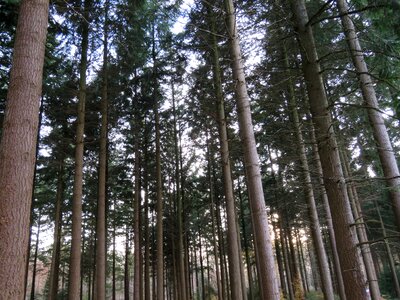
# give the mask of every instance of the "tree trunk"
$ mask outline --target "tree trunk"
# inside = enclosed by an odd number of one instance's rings
[[[397,230],[400,231],[400,174],[396,159],[386,127],[385,122],[380,112],[372,80],[367,67],[364,57],[355,29],[355,27],[348,13],[348,8],[347,3],[343,0],[336,0],[348,46],[350,50],[351,57],[358,77],[365,105],[367,109],[369,121],[371,126],[383,172],[385,177],[391,199],[395,218],[397,225]]]
[[[71,249],[68,292],[68,300],[75,300],[80,299],[81,265],[81,251],[82,217],[82,200],[83,178],[83,166],[84,144],[85,109],[86,95],[86,74],[88,61],[89,25],[89,12],[91,5],[91,0],[84,0],[84,19],[81,24],[82,28],[81,57],[78,102],[76,135],[75,158],[75,167],[72,204],[72,222],[71,245]]]
[[[108,58],[108,0],[106,0],[105,7],[104,33],[103,52],[103,71],[102,94],[100,107],[101,113],[100,145],[99,156],[98,194],[97,213],[96,244],[96,270],[94,299],[99,300],[105,300],[106,296],[106,262],[107,258],[106,239],[106,217],[107,171],[107,157],[108,129],[108,74],[107,70]]]
[[[164,300],[164,271],[163,234],[163,203],[162,184],[161,161],[161,146],[160,141],[161,137],[160,132],[160,127],[159,112],[158,108],[159,104],[156,98],[155,101],[154,113],[155,117],[155,125],[156,157],[156,208],[157,220],[156,225],[157,235],[156,239],[157,247],[157,257],[156,261],[157,267],[157,300]]]
[[[293,0],[291,1],[294,17],[295,29],[299,40],[302,58],[303,68],[310,104],[310,108],[317,135],[317,140],[326,189],[332,214],[336,240],[339,251],[339,255],[345,287],[347,297],[352,300],[365,299],[367,296],[364,284],[358,255],[357,242],[355,231],[351,226],[354,222],[351,211],[342,169],[340,163],[339,153],[330,115],[328,108],[328,102],[324,87],[317,53],[311,27],[308,23],[308,18],[304,0],[297,1]]]
[[[343,166],[344,175],[348,182],[347,187],[353,213],[355,220],[355,224],[360,244],[361,253],[364,263],[367,280],[369,285],[369,289],[372,300],[381,300],[380,292],[377,275],[375,269],[370,246],[368,242],[368,237],[367,235],[365,222],[362,213],[357,191],[353,182],[351,181],[352,175],[347,155],[344,151],[341,151],[341,155]]]
[[[39,106],[41,97],[44,54],[47,29],[48,9],[49,2],[41,0],[23,1],[21,3],[16,33],[12,66],[0,147],[0,208],[0,262],[2,269],[0,276],[0,289],[2,296],[6,299],[23,299],[25,289],[25,268],[27,260],[27,254],[29,234],[29,226],[31,207],[35,160],[39,114]]]
[[[53,240],[52,259],[50,272],[50,276],[49,291],[48,300],[56,300],[58,293],[59,272],[60,258],[61,239],[62,219],[62,205],[64,193],[64,182],[63,178],[64,170],[64,158],[62,157],[59,162],[59,168],[57,178],[57,186],[56,199],[55,216],[54,229]]]
[[[214,193],[215,193],[214,186],[214,180],[213,175],[211,171],[213,162],[212,159],[212,155],[210,149],[210,140],[211,139],[207,138],[207,158],[208,162],[207,167],[207,174],[209,186],[209,190],[210,210],[212,226],[212,243],[214,259],[215,263],[215,267],[217,286],[218,299],[223,300],[223,294],[221,280],[220,269],[220,265],[218,262],[219,258],[218,257],[218,250],[216,234],[215,206]]]
[[[326,300],[334,300],[334,292],[326,253],[323,242],[314,194],[306,153],[306,149],[304,139],[302,132],[299,114],[297,110],[297,105],[293,85],[289,71],[289,63],[285,47],[283,45],[284,60],[288,81],[288,90],[289,96],[288,103],[289,113],[291,116],[298,146],[297,151],[300,162],[301,174],[304,184],[303,188],[307,203],[308,217],[309,215],[311,233],[315,251],[316,251],[319,271],[321,277],[322,289]]]
[[[33,265],[32,276],[31,291],[30,295],[30,299],[33,300],[35,299],[36,282],[37,264],[38,257],[39,241],[40,234],[41,220],[40,221],[41,215],[39,211],[38,218],[38,224],[36,236],[36,241],[35,248]]]
[[[183,201],[181,193],[180,185],[181,181],[180,176],[180,159],[178,143],[178,134],[177,121],[175,101],[175,97],[174,84],[171,82],[172,94],[173,122],[174,138],[175,162],[175,172],[176,192],[177,206],[178,238],[177,260],[178,268],[178,295],[180,300],[187,300],[187,289],[186,285],[185,264],[185,258],[183,220]]]
[[[227,23],[232,63],[232,68],[235,85],[235,91],[240,133],[244,156],[244,160],[248,185],[249,197],[256,244],[257,259],[260,267],[260,274],[259,278],[260,284],[261,298],[270,300],[279,299],[280,295],[276,278],[275,265],[266,210],[260,171],[259,158],[256,147],[250,107],[249,98],[247,91],[244,69],[238,35],[234,9],[232,0],[225,0],[225,4],[227,15]]]
[[[219,61],[219,54],[216,36],[213,32],[216,32],[215,17],[210,3],[206,3],[208,18],[211,31],[210,38],[211,44],[212,68],[216,101],[218,121],[219,138],[221,161],[221,165],[223,177],[224,194],[226,203],[227,223],[228,232],[227,236],[228,242],[228,250],[229,272],[231,287],[232,299],[239,299],[243,298],[243,289],[240,276],[241,272],[240,261],[241,259],[238,244],[238,240],[240,240],[239,233],[237,229],[236,210],[233,191],[233,184],[231,176],[231,169],[229,149],[227,129],[227,121],[225,116],[224,99],[222,89],[221,71]]]
[[[125,253],[124,272],[124,298],[125,300],[129,300],[130,290],[130,283],[129,276],[130,278],[129,265],[129,229],[127,225],[126,228],[126,232],[125,249]]]
[[[138,300],[142,300],[142,271],[141,238],[141,194],[140,178],[141,174],[140,161],[140,155],[139,128],[138,118],[136,118],[135,129],[135,157],[134,170],[135,176],[134,209],[134,299]]]
[[[333,267],[336,277],[338,292],[341,300],[346,300],[346,296],[345,291],[343,279],[336,242],[333,226],[331,211],[329,206],[329,202],[324,184],[323,173],[320,158],[318,151],[318,143],[317,145],[313,124],[311,124],[311,139],[312,149],[313,155],[318,177],[319,184],[321,192],[322,201],[326,216],[325,219],[327,227],[332,254],[333,262]]]

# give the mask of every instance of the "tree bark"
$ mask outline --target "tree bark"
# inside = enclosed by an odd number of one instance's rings
[[[318,151],[318,146],[316,140],[313,124],[311,124],[311,138],[312,150],[316,169],[318,177],[319,185],[321,190],[321,194],[323,206],[326,214],[325,220],[327,227],[332,254],[333,262],[333,269],[335,273],[336,277],[338,292],[341,300],[346,300],[346,296],[345,291],[343,279],[336,242],[333,226],[331,211],[329,206],[329,202],[324,184],[323,173],[320,158]]]
[[[12,66],[2,131],[0,150],[0,261],[2,268],[0,275],[0,289],[2,296],[6,299],[22,299],[24,295],[24,281],[29,235],[29,224],[31,208],[32,186],[34,173],[36,145],[39,115],[39,107],[42,90],[42,80],[49,2],[44,0],[35,0],[29,1],[25,0],[21,3],[16,33]]]
[[[369,292],[372,300],[381,300],[380,292],[377,275],[375,269],[370,246],[368,242],[368,239],[365,222],[362,214],[361,207],[357,191],[355,187],[354,182],[351,181],[352,175],[348,159],[346,154],[343,149],[340,154],[341,154],[342,161],[344,174],[348,182],[347,187],[354,218],[355,218],[355,225],[360,245],[361,253],[365,268],[366,278],[368,282],[369,286]]]
[[[219,54],[215,32],[216,32],[215,17],[209,3],[205,3],[207,10],[208,18],[211,31],[210,38],[211,46],[212,68],[214,84],[214,88],[217,110],[217,118],[219,134],[219,140],[221,160],[221,165],[223,177],[223,183],[226,206],[228,235],[227,233],[228,247],[229,272],[231,287],[231,294],[233,299],[239,299],[244,298],[241,276],[241,267],[240,262],[241,258],[238,245],[238,239],[240,242],[239,232],[237,229],[236,210],[233,191],[233,184],[231,174],[231,168],[227,129],[227,121],[225,116],[224,99],[222,88],[221,71],[219,61]]]
[[[59,162],[59,168],[57,178],[57,186],[56,199],[55,216],[54,229],[53,240],[52,259],[50,272],[50,276],[49,291],[48,300],[56,300],[58,293],[59,270],[60,260],[61,237],[62,221],[62,205],[64,193],[64,182],[63,178],[64,170],[64,160],[63,156]]]
[[[233,2],[232,0],[225,0],[225,7],[227,15],[227,25],[232,63],[233,79],[234,79],[237,110],[239,122],[239,126],[244,156],[244,161],[248,186],[250,204],[256,244],[256,257],[258,261],[260,273],[259,280],[260,284],[261,298],[270,300],[279,299],[280,295],[276,278],[275,265],[265,203],[261,178],[259,162],[259,157],[257,152],[252,121],[249,98],[247,91],[243,62],[240,48]]]
[[[141,241],[141,183],[140,185],[141,169],[140,165],[141,163],[140,153],[139,130],[139,121],[137,116],[136,118],[136,122],[134,126],[135,144],[135,158],[134,169],[135,177],[134,208],[134,299],[141,300],[142,298],[142,278],[142,264]]]
[[[85,112],[86,92],[86,74],[88,62],[87,53],[88,55],[89,31],[89,26],[88,22],[89,18],[89,10],[91,6],[91,0],[85,0],[84,5],[84,19],[81,24],[82,28],[81,57],[78,101],[77,120],[75,147],[75,168],[72,205],[72,222],[71,245],[70,268],[69,272],[68,299],[73,300],[80,299],[81,265],[81,258],[82,210],[83,169],[84,141]]]
[[[297,105],[294,92],[293,83],[291,79],[291,74],[289,74],[289,64],[285,46],[284,47],[283,51],[284,53],[284,60],[288,81],[288,89],[289,97],[288,102],[289,114],[291,115],[297,143],[297,153],[300,161],[301,175],[304,183],[303,188],[306,199],[312,239],[317,256],[318,266],[321,278],[322,290],[326,300],[334,300],[334,292],[326,253],[321,233],[321,229],[319,221],[312,183],[310,174],[309,165],[307,160],[305,143],[301,128],[300,118],[297,109]]]
[[[339,251],[339,255],[346,293],[347,297],[352,300],[365,299],[367,296],[365,288],[358,254],[356,233],[352,225],[354,221],[351,211],[342,169],[340,163],[339,153],[330,115],[328,108],[328,101],[324,87],[314,39],[311,27],[308,23],[308,17],[304,1],[291,0],[292,9],[294,16],[294,25],[300,45],[304,76],[305,78],[312,116],[316,131],[318,147],[323,170],[324,182],[327,192],[332,215],[336,240]]]
[[[108,66],[107,68],[108,60],[108,1],[106,1],[105,6],[104,34],[103,49],[103,57],[102,92],[100,108],[101,112],[100,146],[99,155],[98,195],[97,212],[96,243],[96,258],[95,289],[94,298],[97,300],[105,300],[106,294],[106,259],[107,254],[106,243],[106,221],[107,177],[107,157],[108,129]]]
[[[348,13],[348,8],[347,3],[343,0],[336,0],[337,5],[341,18],[342,24],[351,56],[359,81],[365,105],[367,109],[368,116],[382,168],[391,199],[395,218],[397,225],[397,230],[400,231],[400,174],[396,159],[386,127],[385,122],[380,112],[373,83],[366,64],[361,46],[356,33],[354,25]]]
[[[30,299],[33,300],[35,299],[36,286],[36,282],[37,264],[38,257],[39,243],[40,232],[41,222],[41,215],[39,211],[38,218],[38,224],[36,238],[35,250],[34,254],[34,258],[32,274],[32,281],[31,288]]]

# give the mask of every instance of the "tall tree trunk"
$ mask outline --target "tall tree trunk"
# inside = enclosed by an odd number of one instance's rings
[[[300,162],[301,171],[301,175],[304,183],[303,188],[306,197],[308,216],[309,216],[311,233],[315,251],[316,251],[319,271],[321,277],[322,289],[326,300],[334,300],[334,292],[326,253],[321,233],[321,229],[319,221],[312,183],[310,174],[309,165],[307,160],[305,143],[301,128],[300,118],[297,109],[297,105],[293,85],[289,71],[289,63],[285,46],[283,46],[284,61],[287,77],[289,81],[288,84],[288,102],[289,114],[290,114],[295,132],[296,140],[298,146],[297,151]]]
[[[227,221],[228,235],[227,233],[228,245],[228,250],[229,272],[231,287],[232,299],[239,299],[243,298],[243,289],[241,279],[240,255],[239,250],[238,240],[240,240],[239,233],[237,229],[236,210],[233,191],[233,184],[231,176],[231,169],[229,149],[227,129],[227,121],[225,116],[224,99],[222,88],[221,72],[219,60],[219,54],[216,36],[213,32],[216,32],[215,17],[210,3],[206,3],[208,17],[211,30],[210,36],[211,44],[212,67],[214,83],[214,89],[216,101],[218,120],[219,139],[221,160],[221,165],[223,176],[224,195],[226,203]]]
[[[112,237],[113,241],[112,260],[112,300],[116,300],[116,229],[115,210],[115,200],[114,203],[114,214],[112,222],[113,222],[113,235]]]
[[[108,124],[108,65],[108,7],[109,5],[108,0],[106,0],[105,7],[104,31],[103,52],[103,57],[102,92],[100,108],[101,112],[100,146],[99,155],[98,195],[97,212],[96,245],[96,265],[95,289],[94,298],[97,300],[105,300],[106,294],[106,259],[107,254],[106,243],[106,221],[107,177],[107,162]]]
[[[68,300],[75,300],[80,299],[81,265],[81,251],[82,217],[82,200],[83,178],[83,166],[84,144],[85,109],[86,95],[86,74],[88,62],[89,26],[89,12],[91,5],[91,0],[84,0],[84,6],[83,19],[81,24],[82,30],[81,52],[80,71],[78,102],[76,135],[75,146],[75,168],[73,189],[72,210],[72,222],[71,245],[71,249],[68,292]]]
[[[213,173],[212,174],[211,170],[213,166],[213,161],[212,159],[213,155],[210,149],[210,145],[211,141],[207,136],[207,161],[208,159],[207,168],[207,173],[209,188],[210,212],[211,216],[212,228],[212,243],[214,259],[215,263],[215,267],[217,286],[218,299],[223,300],[223,295],[221,279],[220,270],[220,264],[217,262],[219,261],[218,254],[217,238],[215,214],[215,194]]]
[[[29,235],[29,226],[31,207],[37,137],[39,114],[39,106],[42,90],[42,80],[49,1],[35,0],[29,1],[23,0],[21,4],[16,32],[12,67],[2,130],[2,135],[0,148],[0,207],[0,262],[2,269],[0,276],[0,290],[4,299],[20,299],[24,297],[25,285],[25,268],[27,261],[27,254]]]
[[[318,145],[316,141],[315,131],[312,123],[311,125],[311,139],[312,149],[314,160],[315,165],[318,177],[319,185],[321,192],[322,201],[325,213],[325,220],[327,227],[332,254],[333,262],[333,267],[336,277],[338,292],[341,300],[346,300],[346,297],[343,279],[339,258],[335,235],[333,227],[331,212],[329,205],[329,201],[324,184],[323,173],[322,169],[321,162],[318,150]]]
[[[37,264],[38,257],[39,241],[40,234],[41,220],[41,215],[39,210],[38,219],[38,224],[36,236],[35,250],[34,255],[33,265],[31,287],[30,299],[33,300],[35,299],[36,286],[36,282]]]
[[[342,169],[340,163],[339,153],[330,115],[328,108],[328,102],[322,79],[320,67],[313,34],[309,22],[304,0],[299,1],[291,0],[295,29],[300,45],[304,75],[306,83],[310,104],[310,108],[317,135],[317,140],[326,189],[332,214],[336,240],[339,251],[339,255],[347,298],[354,300],[367,298],[358,254],[357,243],[357,239],[354,228],[351,226],[354,222],[351,211]]]
[[[50,273],[50,278],[48,300],[56,300],[58,293],[59,272],[60,258],[61,239],[62,219],[62,205],[64,193],[64,182],[63,178],[64,170],[64,157],[62,157],[59,162],[59,168],[57,178],[56,204],[55,211],[55,216],[54,229],[53,240],[52,259]]]
[[[271,300],[280,298],[279,290],[276,278],[275,265],[264,197],[259,164],[259,158],[256,147],[249,100],[247,89],[241,52],[233,3],[233,0],[225,0],[225,5],[227,16],[227,23],[232,63],[232,68],[235,85],[236,100],[239,123],[240,134],[242,142],[248,187],[250,204],[256,244],[257,259],[260,267],[260,274],[259,278],[260,284],[261,298]]]
[[[361,46],[356,33],[354,25],[348,13],[348,6],[345,0],[336,0],[337,5],[341,18],[342,24],[351,56],[359,81],[365,105],[367,109],[369,121],[371,126],[383,172],[385,177],[392,203],[393,209],[398,231],[400,231],[400,173],[389,136],[386,129],[385,122],[380,112],[373,83],[366,64]]]
[[[177,115],[176,109],[175,98],[174,84],[171,82],[172,96],[173,120],[174,139],[175,161],[175,172],[176,192],[177,206],[178,238],[178,247],[177,252],[178,256],[177,258],[178,268],[179,286],[178,290],[179,294],[179,300],[187,300],[187,289],[186,285],[185,264],[185,258],[183,220],[183,198],[180,187],[181,180],[180,171],[180,160],[178,140]]]
[[[141,237],[141,188],[140,184],[141,168],[140,166],[141,162],[140,154],[139,129],[139,123],[138,118],[136,118],[135,129],[135,168],[135,177],[134,210],[134,299],[138,300],[142,299],[142,270]]]
[[[348,159],[346,154],[343,149],[340,154],[342,159],[344,175],[348,182],[347,187],[353,213],[355,220],[355,224],[360,244],[361,253],[365,268],[366,275],[369,286],[370,295],[373,300],[381,300],[380,292],[377,275],[375,269],[370,246],[368,242],[368,237],[367,235],[365,222],[363,217],[357,191],[353,182],[351,181],[352,175]]]
[[[130,278],[129,265],[129,229],[127,225],[126,228],[126,232],[125,249],[125,253],[124,272],[124,298],[125,300],[129,300],[130,290],[130,283],[129,276]]]
[[[375,198],[374,202],[376,211],[377,211],[378,216],[384,240],[385,247],[387,254],[389,265],[390,270],[392,278],[392,281],[395,288],[396,296],[398,298],[400,298],[400,287],[397,273],[397,269],[395,264],[390,246],[387,240],[387,235],[385,225],[383,221],[378,203],[378,202]]]
[[[239,177],[237,187],[238,185],[238,195],[240,203],[241,214],[240,215],[241,222],[242,232],[244,243],[245,258],[246,260],[247,274],[249,289],[248,288],[249,295],[248,299],[252,300],[254,299],[253,292],[253,284],[252,265],[250,257],[249,249],[250,247],[249,243],[250,237],[247,235],[246,228],[244,212],[245,212],[244,207],[244,203],[242,195],[240,178]]]
[[[164,300],[164,263],[163,242],[164,244],[163,235],[163,202],[162,185],[161,162],[161,143],[159,112],[158,108],[159,104],[156,98],[155,100],[154,109],[155,121],[155,125],[156,157],[156,210],[157,218],[156,227],[157,235],[156,239],[157,247],[157,257],[156,261],[157,267],[157,300]]]

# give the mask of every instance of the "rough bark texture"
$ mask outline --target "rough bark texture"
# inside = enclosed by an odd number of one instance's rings
[[[84,144],[85,109],[86,95],[86,82],[87,58],[89,34],[88,13],[89,15],[90,0],[85,0],[84,4],[85,8],[84,14],[85,18],[82,22],[82,34],[80,71],[79,90],[78,99],[77,122],[75,142],[75,167],[72,204],[72,222],[71,245],[70,268],[69,273],[68,296],[68,300],[73,300],[80,299],[81,281],[81,251],[82,217],[82,200],[83,178],[83,166]]]
[[[400,231],[400,175],[395,155],[387,131],[384,120],[380,112],[376,95],[372,80],[368,70],[358,38],[356,34],[354,25],[348,13],[348,8],[347,3],[343,0],[336,0],[337,3],[348,46],[350,50],[351,57],[359,80],[364,102],[367,109],[369,121],[371,126],[383,172],[388,186],[398,231]]]
[[[243,64],[237,31],[234,9],[232,0],[226,0],[225,4],[227,16],[227,25],[229,37],[229,41],[232,63],[232,68],[235,85],[236,102],[239,122],[240,133],[244,155],[244,161],[248,186],[250,206],[254,230],[256,250],[260,274],[259,279],[261,290],[262,299],[279,299],[279,290],[276,278],[275,265],[265,203],[260,171],[259,158],[256,147],[250,107],[249,98],[247,91],[245,76],[243,68]]]
[[[103,54],[103,71],[102,94],[100,107],[101,113],[100,147],[99,154],[98,194],[96,234],[96,258],[95,287],[94,298],[98,300],[104,300],[106,296],[106,221],[107,177],[107,153],[108,131],[108,74],[107,70],[108,56],[108,30],[107,26],[108,18],[108,3],[106,3],[105,14]]]
[[[341,166],[337,144],[328,107],[328,102],[324,87],[317,53],[311,27],[308,24],[308,17],[305,5],[304,0],[291,0],[292,9],[294,16],[294,24],[301,50],[303,71],[306,83],[312,117],[316,132],[316,135],[323,173],[325,185],[331,210],[333,223],[347,298],[352,300],[365,299],[367,296],[362,275],[357,247],[357,238],[353,226],[354,220],[352,215],[343,174]]]
[[[23,0],[21,4],[14,47],[13,63],[11,73],[2,133],[0,149],[0,261],[2,268],[0,275],[0,292],[3,299],[22,299],[24,295],[25,271],[29,234],[29,227],[31,207],[32,187],[34,172],[40,100],[42,89],[42,78],[48,15],[48,8],[49,2],[45,0]]]

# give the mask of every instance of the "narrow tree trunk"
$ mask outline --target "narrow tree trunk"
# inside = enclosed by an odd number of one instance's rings
[[[345,291],[343,279],[339,258],[335,235],[333,227],[331,212],[329,205],[329,201],[324,184],[323,173],[320,158],[318,151],[318,145],[316,141],[315,133],[313,125],[311,123],[311,141],[314,160],[315,165],[317,170],[318,179],[321,192],[322,201],[325,213],[326,214],[325,219],[327,227],[332,254],[333,262],[333,267],[336,277],[338,292],[341,300],[346,300],[346,296]]]
[[[230,278],[232,298],[237,299],[243,298],[243,289],[241,281],[240,255],[238,245],[239,233],[237,230],[236,210],[233,191],[233,184],[231,176],[231,169],[229,149],[227,130],[227,121],[225,116],[224,99],[222,89],[221,71],[219,61],[219,54],[215,32],[215,17],[210,6],[211,4],[206,3],[209,22],[211,30],[210,38],[211,42],[211,50],[214,85],[214,90],[217,103],[218,126],[221,161],[221,165],[223,176],[224,194],[226,203],[227,221],[228,235],[227,233],[228,246],[229,274]]]
[[[355,219],[355,224],[360,244],[361,253],[365,268],[366,275],[369,286],[370,295],[373,300],[381,300],[380,292],[377,275],[375,269],[370,246],[368,242],[368,237],[367,235],[365,222],[362,213],[360,203],[358,198],[358,194],[353,182],[351,182],[352,175],[347,155],[344,151],[341,151],[341,155],[343,166],[344,173],[345,177],[350,182],[346,185],[348,186],[348,192],[352,207],[353,214]]]
[[[289,63],[285,47],[284,49],[284,62],[289,81],[288,85],[289,99],[288,104],[289,110],[292,120],[298,146],[297,150],[300,161],[303,182],[304,184],[303,188],[306,197],[308,214],[310,222],[310,226],[314,248],[316,252],[319,270],[321,278],[322,288],[326,300],[334,300],[334,294],[332,282],[330,275],[328,262],[326,252],[324,247],[318,215],[315,200],[308,162],[307,160],[305,144],[301,128],[300,118],[297,110],[297,106],[292,81],[289,72]]]
[[[254,299],[253,292],[253,284],[252,265],[249,252],[249,238],[251,238],[247,235],[246,228],[244,213],[244,203],[242,195],[240,179],[239,179],[237,184],[238,188],[238,194],[240,203],[241,215],[240,213],[241,219],[240,217],[241,221],[242,233],[244,242],[244,246],[246,262],[248,280],[249,290],[249,299],[252,300]]]
[[[128,226],[126,226],[126,230],[125,247],[125,254],[124,273],[124,298],[125,300],[129,300],[130,290],[130,283],[129,279],[130,275],[129,268],[129,230]]]
[[[107,182],[107,153],[108,131],[108,75],[107,71],[108,57],[108,3],[106,0],[105,7],[104,35],[103,50],[103,75],[101,105],[100,109],[101,113],[100,147],[99,154],[98,196],[97,211],[96,246],[96,265],[95,291],[94,298],[97,300],[105,300],[106,294],[106,242],[106,204]]]
[[[212,166],[212,158],[213,156],[210,150],[210,141],[207,137],[207,158],[208,162],[207,167],[207,174],[209,187],[210,210],[212,225],[212,243],[214,259],[215,263],[215,267],[217,286],[218,300],[224,300],[223,295],[221,279],[220,270],[220,265],[218,262],[219,258],[218,257],[218,250],[216,234],[215,206],[214,193],[215,193],[214,186],[214,178],[212,178],[212,174],[211,170]]]
[[[378,216],[384,240],[385,247],[387,254],[389,265],[390,270],[392,278],[392,281],[395,288],[397,298],[400,298],[400,287],[398,278],[397,273],[397,269],[395,264],[390,246],[387,240],[387,235],[385,225],[383,221],[378,203],[378,202],[375,198],[374,202],[376,211],[377,211]]]
[[[339,255],[345,287],[347,297],[352,300],[365,299],[367,297],[358,255],[357,242],[355,231],[351,226],[354,222],[351,211],[342,169],[340,163],[339,153],[333,128],[330,113],[328,109],[328,102],[324,87],[317,53],[312,30],[308,22],[308,18],[304,0],[297,1],[293,0],[291,2],[294,15],[294,25],[299,40],[302,58],[303,70],[307,88],[310,104],[310,108],[315,126],[320,157],[323,170],[324,181],[327,192],[332,214],[336,240],[339,251]]]
[[[358,77],[365,105],[367,109],[369,121],[371,126],[383,172],[388,186],[398,231],[400,231],[400,173],[389,136],[386,128],[384,120],[380,112],[373,83],[366,64],[363,53],[355,29],[355,27],[348,13],[348,6],[345,0],[336,0],[345,34],[347,43],[350,50],[351,57]]]
[[[141,165],[139,134],[139,121],[139,117],[136,117],[134,126],[135,146],[135,152],[134,175],[134,182],[135,186],[134,190],[134,300],[142,300],[142,270],[141,237],[141,183],[140,185],[141,179]],[[138,106],[134,109],[138,112]]]
[[[185,258],[183,220],[183,201],[180,186],[181,181],[180,176],[180,160],[178,144],[177,114],[176,112],[174,84],[171,83],[172,95],[173,120],[174,136],[175,162],[175,176],[176,188],[177,210],[178,234],[178,247],[177,252],[178,256],[177,261],[178,265],[179,287],[178,291],[180,300],[187,300],[187,289],[186,285],[185,264]]]
[[[68,300],[75,300],[80,299],[81,265],[81,251],[82,217],[82,200],[83,176],[84,135],[85,115],[86,89],[86,74],[88,62],[89,25],[89,10],[91,6],[91,0],[84,0],[84,17],[81,24],[82,28],[81,57],[78,101],[77,120],[75,147],[75,167],[72,204],[72,222],[71,245],[71,249],[68,292]]]
[[[161,140],[159,115],[158,104],[157,99],[155,99],[154,116],[155,114],[156,153],[155,152],[156,158],[156,208],[157,220],[156,225],[157,235],[156,239],[157,247],[157,256],[156,260],[157,268],[157,300],[164,300],[164,271],[163,234],[163,204],[162,185],[161,162],[161,147],[160,138]]]
[[[2,130],[2,135],[0,147],[0,205],[0,247],[0,262],[2,269],[0,276],[0,289],[2,296],[6,299],[23,299],[25,289],[25,275],[29,234],[29,226],[31,207],[35,160],[39,114],[39,106],[42,89],[42,77],[48,14],[48,1],[39,0],[25,1],[21,3],[16,34],[13,58],[6,108]]]
[[[260,171],[259,158],[256,147],[250,107],[249,98],[247,91],[246,82],[237,29],[233,4],[233,0],[225,0],[225,4],[227,15],[227,22],[232,63],[232,68],[235,85],[235,91],[240,133],[244,155],[244,160],[248,185],[250,203],[253,225],[255,229],[254,235],[255,235],[257,257],[260,268],[260,274],[259,278],[260,284],[261,298],[270,300],[279,299],[280,296],[276,278],[275,265],[268,223]]]
[[[113,225],[113,237],[112,235],[113,241],[112,262],[112,300],[116,300],[116,230],[115,211],[115,201],[114,203],[114,208],[113,206],[114,211]]]
[[[54,229],[53,240],[54,240],[52,252],[52,259],[50,273],[49,293],[48,300],[56,300],[58,293],[59,272],[60,256],[61,240],[62,218],[62,205],[64,193],[64,182],[63,178],[64,170],[64,157],[59,162],[59,168],[57,178],[57,186],[56,199],[55,216]]]
[[[37,264],[38,257],[39,241],[40,234],[41,220],[40,221],[41,215],[39,211],[38,218],[38,224],[36,236],[36,240],[34,256],[33,265],[31,287],[30,299],[33,300],[35,299],[36,282]]]

